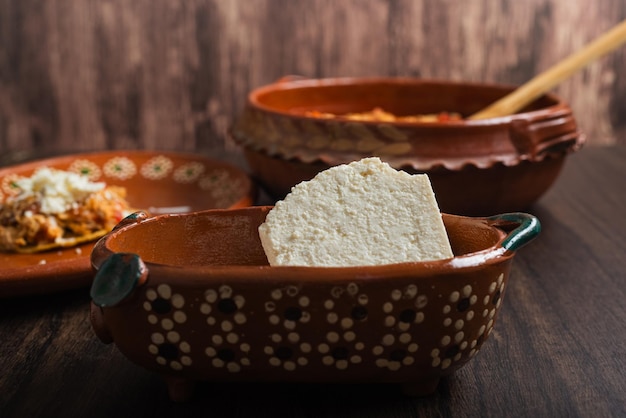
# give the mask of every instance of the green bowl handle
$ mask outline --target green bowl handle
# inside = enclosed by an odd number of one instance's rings
[[[541,232],[541,225],[537,217],[526,213],[517,212],[515,213],[508,213],[497,215],[487,218],[491,225],[504,229],[508,229],[513,226],[514,228],[508,234],[501,244],[507,251],[515,251],[532,241]]]
[[[137,254],[129,253],[114,253],[102,263],[96,274],[90,290],[90,295],[94,304],[102,308],[115,306],[132,294],[135,289],[143,284],[147,280],[148,272],[147,268],[141,259]]]

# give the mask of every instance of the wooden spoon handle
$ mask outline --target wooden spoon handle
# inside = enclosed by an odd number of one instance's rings
[[[584,66],[605,54],[617,48],[626,41],[626,19],[608,32],[587,45],[581,50],[571,55],[530,80],[507,95],[480,111],[467,118],[475,120],[509,115],[513,114],[562,81]]]

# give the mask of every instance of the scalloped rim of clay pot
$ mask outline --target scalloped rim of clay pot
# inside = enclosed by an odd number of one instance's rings
[[[252,130],[241,126],[238,120],[229,132],[235,141],[244,147],[275,157],[306,163],[324,163],[330,166],[352,162],[368,155],[377,155],[397,168],[410,168],[421,171],[443,168],[454,171],[470,166],[489,168],[497,164],[512,166],[524,161],[540,161],[546,158],[558,157],[579,150],[585,142],[585,137],[577,127],[570,107],[560,98],[552,94],[546,94],[538,99],[552,103],[546,107],[524,111],[513,115],[481,120],[465,120],[442,123],[422,122],[402,122],[352,121],[340,117],[331,120],[317,118],[276,105],[269,104],[267,97],[306,89],[352,88],[356,86],[391,86],[395,88],[407,86],[414,88],[426,85],[472,89],[494,89],[503,92],[513,90],[515,86],[495,84],[468,83],[428,79],[399,78],[385,77],[357,78],[346,77],[319,79],[282,79],[277,82],[254,89],[249,94],[245,112],[257,112],[267,118],[289,121],[292,125],[313,124],[320,126],[330,123],[336,126],[361,125],[374,132],[383,125],[399,131],[433,136],[426,144],[424,138],[411,142],[412,153],[405,155],[381,155],[375,152],[316,150],[303,147],[278,147],[263,137],[253,138]],[[473,139],[474,135],[490,136],[489,132],[510,139],[506,144],[502,143],[494,148],[488,139]],[[442,138],[449,143],[449,152],[437,144]],[[470,153],[458,155],[458,149],[462,149]],[[475,151],[483,145],[488,148],[484,151]],[[470,145],[465,141],[473,141]]]

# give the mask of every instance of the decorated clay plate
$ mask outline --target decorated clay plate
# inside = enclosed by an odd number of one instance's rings
[[[254,188],[248,176],[235,166],[199,155],[175,153],[163,151],[111,151],[85,154],[76,154],[31,162],[0,169],[0,203],[15,192],[14,182],[21,177],[29,177],[37,168],[48,167],[81,173],[93,181],[101,181],[126,188],[128,201],[132,207],[146,211],[152,215],[171,213],[184,213],[216,208],[236,208],[252,205],[254,197]],[[95,242],[91,242],[74,247],[33,254],[0,253],[0,297],[50,292],[88,286],[93,276],[89,258]]]

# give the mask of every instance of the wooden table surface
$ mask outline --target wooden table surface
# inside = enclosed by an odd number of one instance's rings
[[[393,386],[369,384],[347,386],[302,384],[201,384],[191,402],[178,404],[168,400],[165,385],[159,377],[131,363],[117,351],[114,345],[105,345],[95,337],[88,318],[89,306],[88,288],[53,295],[0,300],[0,417],[141,417],[156,416],[269,417],[447,417],[451,416],[492,417],[626,417],[626,146],[605,148],[588,147],[570,157],[556,186],[528,211],[539,217],[544,227],[540,237],[517,253],[503,307],[494,331],[479,354],[456,374],[442,381],[434,395],[424,398],[406,398]]]

